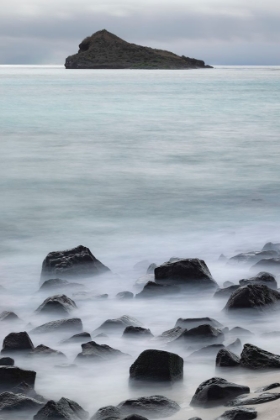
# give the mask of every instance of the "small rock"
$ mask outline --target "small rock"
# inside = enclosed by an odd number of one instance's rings
[[[181,335],[181,334],[184,330],[183,328],[179,327],[175,327],[171,329],[164,332],[159,336],[157,338],[166,340],[167,342],[172,341]]]
[[[230,286],[225,288],[219,289],[215,292],[214,297],[217,298],[229,298],[232,294],[234,292],[240,288],[240,285],[232,285]]]
[[[224,335],[220,330],[213,327],[211,325],[205,324],[206,325],[201,325],[197,327],[193,328],[189,330],[184,330],[179,337],[175,339],[172,343],[186,343],[184,342],[191,343],[189,342],[196,343],[209,342],[218,343],[222,343],[224,340]]]
[[[161,418],[168,417],[173,415],[180,410],[180,406],[176,402],[169,399],[163,396],[155,395],[155,396],[135,398],[124,401],[117,406],[121,411],[122,416],[126,416],[132,414],[136,414],[150,418]]]
[[[208,358],[210,357],[215,359],[218,353],[221,349],[224,349],[224,345],[222,344],[214,344],[202,348],[194,352],[189,355],[189,358]]]
[[[117,299],[124,300],[129,299],[133,299],[134,295],[132,292],[128,291],[122,291],[124,292],[119,292],[116,296]]]
[[[232,337],[240,336],[243,337],[252,336],[254,335],[250,330],[240,327],[237,326],[228,331],[228,335]]]
[[[91,419],[89,420],[111,420],[115,419],[116,420],[121,418],[121,411],[118,407],[112,406],[106,406],[101,408],[91,417]]]
[[[268,385],[257,389],[255,392],[256,393],[264,392],[280,387],[280,383],[275,383]]]
[[[74,301],[65,295],[56,295],[47,298],[44,301],[37,309],[35,312],[40,313],[49,313],[57,315],[67,315],[72,311],[77,308],[77,307]]]
[[[273,272],[276,274],[280,273],[279,272],[280,264],[280,258],[276,256],[275,257],[266,259],[263,259],[259,261],[254,265],[252,266],[251,270],[253,271],[264,270],[268,270]]]
[[[122,420],[148,420],[147,418],[137,414],[132,414],[127,416]]]
[[[25,382],[21,382],[20,384],[10,389],[11,392],[15,394],[22,394],[35,399],[36,400],[45,403],[46,401],[44,397],[38,394],[37,393],[32,386],[31,386]]]
[[[129,327],[126,327],[123,333],[123,337],[126,338],[152,338],[153,336],[153,335],[150,330],[142,327],[127,326]]]
[[[82,349],[82,352],[77,355],[76,361],[88,361],[86,360],[95,361],[109,360],[116,357],[125,356],[125,354],[120,351],[113,348],[109,346],[104,344],[100,345],[93,341],[89,342],[81,345]]]
[[[102,325],[95,330],[95,332],[102,331],[100,332],[105,332],[116,333],[123,332],[127,326],[133,326],[137,327],[142,325],[141,324],[137,319],[125,315],[121,317],[114,319],[110,319],[106,320]]]
[[[34,350],[30,353],[28,354],[31,355],[33,357],[43,357],[62,358],[66,358],[65,354],[62,353],[62,352],[52,349],[51,348],[41,344],[34,348]]]
[[[240,339],[238,337],[235,341],[226,346],[226,347],[229,351],[234,352],[240,353],[242,348],[242,344]]]
[[[223,284],[223,288],[228,288],[226,287],[234,286],[234,283],[230,281],[225,281]]]
[[[155,263],[151,263],[153,264],[150,264],[147,270],[146,274],[154,274],[154,270],[158,267],[157,266]]]
[[[261,260],[268,258],[278,257],[277,256],[277,252],[273,251],[251,251],[253,252],[241,253],[229,259],[228,264],[253,264],[257,263]]]
[[[62,342],[63,344],[70,343],[84,343],[90,341],[91,341],[91,335],[87,332],[81,332],[83,333],[76,334],[67,339],[63,340]]]
[[[280,368],[280,356],[269,352],[251,344],[245,344],[243,350],[241,354],[240,362],[241,366],[246,368],[253,369]]]
[[[2,357],[4,358],[0,358],[0,366],[14,366],[14,359],[13,359],[9,357]]]
[[[4,354],[4,353],[19,352],[28,352],[33,350],[34,346],[27,332],[20,332],[18,333],[11,333],[6,336],[3,341],[3,345],[1,353]]]
[[[65,420],[83,420],[87,419],[89,415],[80,405],[73,401],[66,398],[62,398],[57,402],[51,400],[46,403],[38,412],[33,419],[36,420],[47,420],[47,419],[51,420],[55,419],[60,420],[58,419]]]
[[[221,349],[218,353],[216,359],[216,366],[219,367],[235,367],[240,365],[240,359],[233,353],[226,349]]]
[[[249,420],[257,418],[257,413],[255,409],[251,408],[234,408],[234,409],[226,411],[219,417],[215,420]]]
[[[280,253],[280,245],[279,243],[275,243],[269,242],[265,244],[262,250],[263,251],[274,251],[278,253]]]
[[[63,319],[49,322],[35,328],[30,331],[30,333],[35,333],[33,334],[42,333],[49,333],[58,332],[58,333],[71,331],[74,332],[78,332],[82,331],[83,327],[81,319],[77,318],[73,318],[71,319]]]

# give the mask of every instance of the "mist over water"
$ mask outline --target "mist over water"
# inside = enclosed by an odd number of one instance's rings
[[[94,332],[106,319],[129,315],[136,318],[156,336],[173,327],[178,318],[210,316],[229,327],[241,326],[253,332],[255,336],[240,340],[252,343],[279,354],[280,337],[262,339],[261,332],[279,330],[277,316],[271,315],[257,319],[248,318],[227,318],[223,310],[227,299],[213,299],[202,294],[147,300],[118,301],[114,298],[117,293],[126,290],[139,293],[143,287],[135,282],[145,274],[149,262],[160,264],[172,257],[203,258],[219,285],[228,280],[235,282],[253,275],[249,266],[229,266],[217,260],[221,253],[229,257],[243,251],[260,250],[267,241],[280,242],[279,225],[279,185],[280,67],[224,68],[189,71],[96,71],[65,70],[61,67],[0,66],[1,97],[0,210],[0,283],[7,291],[0,294],[0,310],[13,310],[22,320],[16,324],[1,323],[0,342],[11,331],[27,331],[55,318],[33,314],[35,310],[49,294],[38,293],[42,261],[49,252],[71,248],[81,244],[90,248],[93,254],[112,270],[112,274],[88,280],[74,278],[75,282],[82,283],[86,292],[93,294],[109,294],[108,300],[81,300],[72,295],[79,290],[64,291],[79,306],[73,315],[82,319],[84,329],[94,337]],[[15,357],[18,367],[34,369],[37,373],[35,390],[48,399],[58,400],[62,396],[75,400],[92,415],[99,407],[118,403],[133,396],[162,394],[178,402],[183,408],[173,419],[185,419],[199,413],[205,419],[212,419],[224,409],[194,410],[188,406],[197,385],[215,375],[255,388],[277,380],[277,373],[271,372],[270,379],[262,373],[232,371],[216,375],[214,360],[194,363],[189,360],[190,349],[174,349],[185,359],[184,382],[164,391],[156,387],[152,389],[131,389],[128,384],[129,367],[141,352],[148,348],[169,349],[164,341],[156,339],[127,340],[116,334],[95,340],[100,344],[105,343],[130,355],[120,360],[68,368],[57,368],[53,362]],[[34,345],[44,344],[61,351],[67,356],[67,363],[73,363],[81,348],[80,344],[61,344],[62,340],[73,334],[30,334]],[[141,260],[148,260],[147,266],[138,271],[132,267]]]

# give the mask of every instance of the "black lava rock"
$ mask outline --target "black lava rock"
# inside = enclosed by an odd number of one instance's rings
[[[91,277],[110,271],[109,268],[104,265],[97,259],[93,255],[89,249],[81,245],[77,247],[69,250],[59,251],[49,253],[43,262],[41,276],[41,281],[56,277],[68,278],[75,277]]]
[[[3,341],[3,347],[1,352],[2,354],[6,353],[23,352],[28,352],[33,350],[34,346],[27,332],[20,332],[18,333],[11,333],[6,336]]]
[[[280,356],[269,352],[251,344],[245,344],[243,350],[241,354],[240,362],[241,366],[247,368],[251,369],[255,369],[280,368]]]
[[[222,378],[215,377],[201,383],[197,389],[191,401],[190,406],[199,406],[204,408],[217,406],[220,405],[224,405],[228,401],[240,395],[251,392],[249,387],[231,383]]]
[[[77,318],[72,318],[70,319],[63,319],[49,322],[42,325],[31,330],[30,334],[31,333],[37,334],[38,333],[51,333],[72,332],[78,332],[82,331],[83,327],[81,319]]]
[[[134,382],[136,381],[151,382],[167,382],[172,383],[183,378],[183,370],[184,362],[182,358],[176,354],[164,351],[150,349],[142,352],[131,366],[130,369],[130,380]]]
[[[43,303],[37,308],[36,312],[39,313],[49,313],[57,315],[67,315],[72,311],[77,308],[77,307],[74,301],[65,295],[55,295],[45,299]]]
[[[218,353],[216,359],[216,366],[219,367],[235,367],[240,365],[240,359],[233,353],[226,349],[221,349]]]
[[[34,388],[35,380],[36,376],[36,372],[28,370],[24,370],[14,366],[0,366],[0,391],[9,391],[23,382],[27,384],[32,388]]]
[[[46,403],[38,412],[33,419],[36,420],[55,420],[53,419],[62,420],[86,420],[89,415],[79,404],[73,401],[66,398],[62,398],[57,402],[51,400]]]

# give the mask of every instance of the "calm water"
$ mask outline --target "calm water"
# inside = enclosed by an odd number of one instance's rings
[[[124,289],[132,290],[138,274],[131,269],[141,258],[160,263],[173,256],[204,258],[219,283],[231,279],[237,280],[249,274],[216,264],[220,252],[232,257],[238,250],[258,250],[268,241],[280,241],[280,221],[279,217],[280,195],[279,149],[280,115],[280,67],[226,68],[189,71],[67,71],[60,67],[38,67],[0,66],[0,116],[1,138],[0,169],[0,198],[0,281],[12,294],[0,297],[0,309],[14,309],[23,320],[20,330],[29,322],[36,326],[42,321],[34,317],[33,312],[43,299],[36,294],[42,260],[49,251],[87,245],[101,261],[112,269],[117,276],[113,282],[95,283],[93,291],[111,294],[108,302],[82,305],[79,313],[89,333],[107,318],[127,313],[138,318],[156,334],[173,327],[178,317],[212,315],[220,319],[224,302],[187,302],[147,304],[144,312],[141,304],[119,304],[113,300],[114,294]],[[100,405],[115,404],[130,396],[127,384],[129,362],[106,371],[94,372],[95,383],[87,372],[65,373],[38,366],[37,389],[50,398],[64,395],[77,400],[93,413]],[[187,409],[190,397],[199,383],[214,374],[214,365],[202,370],[189,366],[183,389],[169,394]],[[135,357],[150,344],[144,342],[138,347],[125,344],[118,337],[107,343]],[[80,350],[79,346],[70,349],[62,348],[71,363]],[[43,343],[58,349],[59,339],[44,337]],[[274,342],[269,349],[274,350],[280,343]],[[1,341],[9,330],[1,331]],[[89,396],[89,391],[97,397],[94,401]],[[245,383],[249,377],[236,380]],[[40,344],[37,337],[33,337],[35,344]],[[88,393],[80,391],[86,385]]]

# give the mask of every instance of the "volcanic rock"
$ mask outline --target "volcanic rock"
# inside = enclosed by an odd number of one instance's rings
[[[34,346],[27,332],[20,332],[18,333],[11,333],[6,336],[3,341],[3,345],[1,353],[22,352],[28,352],[33,350]]]
[[[81,245],[77,247],[69,250],[59,251],[49,253],[43,262],[41,276],[41,281],[47,280],[51,278],[60,277],[64,278],[83,277],[91,277],[110,271],[109,268],[104,265],[94,257],[90,250]]]
[[[247,368],[251,369],[255,369],[280,368],[280,356],[269,352],[251,344],[245,344],[243,350],[241,354],[240,362],[241,366]]]
[[[30,333],[51,333],[56,332],[54,333],[67,332],[78,332],[82,331],[83,327],[81,319],[77,318],[73,318],[69,319],[63,319],[50,322],[44,324],[33,329],[32,329]]]
[[[86,420],[89,415],[79,404],[73,401],[66,398],[62,398],[57,402],[51,400],[46,403],[38,412],[33,418],[35,420],[55,420],[53,419],[60,420]]]

